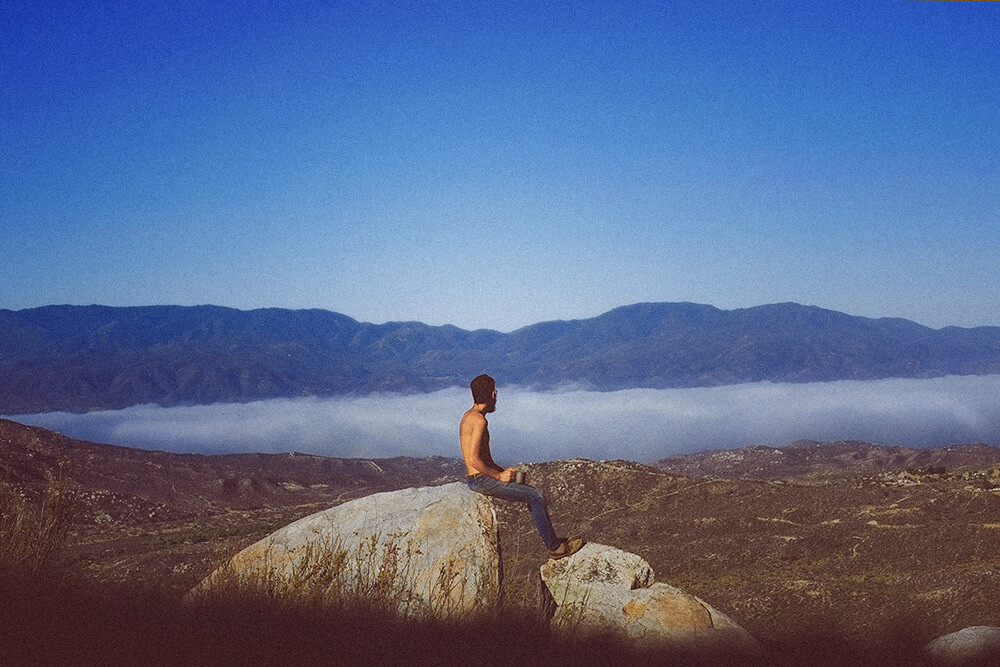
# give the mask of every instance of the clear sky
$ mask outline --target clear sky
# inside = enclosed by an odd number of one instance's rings
[[[695,301],[729,309],[790,300],[860,315],[905,317],[930,326],[1000,324],[1000,4],[960,2],[732,1],[495,3],[491,2],[100,2],[4,0],[0,10],[0,308],[20,309],[55,303],[125,305],[179,304],[330,309],[370,323],[401,320],[507,330],[544,320],[580,318],[639,301]]]

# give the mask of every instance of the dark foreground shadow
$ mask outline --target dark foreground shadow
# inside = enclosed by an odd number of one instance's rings
[[[551,635],[536,619],[502,611],[487,619],[458,623],[404,621],[373,608],[323,613],[280,610],[265,600],[243,600],[205,606],[188,606],[163,594],[66,581],[56,582],[5,577],[0,582],[0,664],[67,665],[226,665],[245,664],[268,665],[606,665],[925,665],[918,647],[889,643],[878,646],[860,646],[820,635],[785,644],[765,646],[762,655],[641,650],[605,637],[570,642]]]

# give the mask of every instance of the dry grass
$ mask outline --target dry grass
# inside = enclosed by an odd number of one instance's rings
[[[400,534],[371,534],[354,544],[345,544],[341,538],[330,536],[322,540],[312,540],[290,552],[281,544],[273,542],[249,556],[234,553],[228,544],[216,549],[212,574],[185,598],[190,602],[211,605],[269,605],[276,608],[344,613],[389,614],[413,620],[436,620],[462,618],[493,614],[499,608],[494,576],[483,570],[468,577],[457,557],[446,559],[436,571],[419,575],[417,558],[421,553],[411,540]],[[466,591],[465,585],[475,581],[475,590]]]
[[[5,482],[0,482],[0,573],[30,576],[52,567],[66,542],[73,524],[77,495],[67,484],[60,474],[50,475],[44,494],[40,500],[35,502],[22,491]]]
[[[492,616],[446,622],[427,619],[405,619],[367,605],[335,609],[301,608],[266,601],[234,598],[208,605],[182,605],[176,598],[114,586],[32,582],[0,582],[0,628],[0,664],[65,665],[113,664],[117,665],[238,664],[273,665],[439,665],[462,664],[515,665],[625,665],[921,665],[920,655],[912,646],[887,644],[879,647],[851,645],[833,637],[803,636],[795,643],[772,647],[761,657],[642,649],[609,636],[566,638],[523,616],[502,611]]]
[[[677,652],[648,652],[608,637],[567,640],[551,634],[545,626],[501,612],[493,616],[444,622],[428,619],[407,619],[366,606],[360,608],[308,609],[233,598],[210,605],[184,605],[175,599],[147,592],[140,594],[110,586],[67,586],[7,583],[0,584],[0,597],[11,602],[0,606],[0,624],[6,631],[0,638],[0,664],[69,665],[111,664],[120,665],[232,664],[363,665],[441,665],[482,663],[492,665],[611,664],[753,664],[730,659],[707,660]]]
[[[747,659],[646,652],[606,637],[570,642],[552,635],[537,613],[537,569],[545,553],[522,507],[514,507],[502,535],[504,580],[498,608],[488,615],[442,622],[426,615],[399,616],[395,607],[406,604],[407,544],[384,545],[378,539],[349,554],[337,545],[326,545],[296,567],[293,578],[299,585],[293,596],[254,581],[202,606],[181,605],[179,595],[137,585],[128,573],[126,585],[67,577],[60,549],[69,534],[75,495],[54,476],[43,494],[25,495],[8,485],[0,485],[0,565],[7,576],[0,578],[0,664],[158,664],[253,663],[438,664],[484,661],[490,664],[610,663],[615,664],[747,664]],[[977,621],[976,609],[992,608],[988,593],[998,574],[977,585],[984,567],[995,573],[993,496],[954,488],[919,488],[768,485],[690,487],[695,499],[676,492],[683,479],[655,497],[667,499],[640,516],[651,526],[633,526],[622,516],[607,514],[582,527],[572,524],[572,517],[595,515],[592,489],[567,508],[568,492],[555,507],[557,524],[648,554],[661,577],[713,602],[761,638],[768,654],[763,664],[920,664],[919,648],[929,639]],[[212,524],[202,520],[189,527],[197,545],[212,550],[215,568],[257,536],[229,530],[213,531]],[[866,525],[874,515],[883,523],[910,517],[928,525],[917,537],[941,535],[948,549],[923,545],[901,553],[893,532]],[[634,483],[619,493],[612,478],[596,484],[614,502],[628,493],[649,493]],[[107,567],[122,572],[120,552],[107,551]],[[454,571],[442,567],[439,586],[451,586]],[[140,565],[128,571],[152,578],[163,575]],[[347,573],[364,571],[365,586],[353,585]],[[210,570],[207,562],[191,571],[199,579]],[[851,632],[862,618],[869,633]],[[837,601],[853,600],[850,614]],[[975,526],[977,534],[966,535],[964,523]]]
[[[410,544],[402,549],[397,538],[381,542],[379,535],[371,535],[353,549],[346,547],[339,539],[329,538],[324,542],[311,542],[305,545],[292,562],[287,559],[280,546],[272,545],[251,562],[242,561],[227,549],[217,549],[213,573],[188,600],[203,605],[226,606],[267,605],[279,609],[291,609],[328,612],[354,608],[382,612],[398,611],[406,616],[414,599],[413,590],[407,585],[413,552]],[[275,566],[287,560],[288,568]]]
[[[334,543],[314,546],[293,568],[290,578],[282,579],[267,571],[227,571],[225,567],[236,548],[234,541],[217,541],[213,556],[222,573],[208,596],[193,606],[155,589],[95,582],[85,576],[64,576],[54,567],[72,522],[75,495],[56,477],[38,503],[6,485],[2,486],[2,546],[4,574],[0,579],[0,664],[72,665],[77,664],[155,665],[160,664],[386,664],[438,665],[476,662],[517,665],[612,662],[616,664],[677,664],[678,654],[650,654],[608,637],[568,641],[551,635],[546,624],[520,606],[490,605],[489,612],[457,616],[442,608],[414,606],[414,594],[408,586],[414,551],[396,537],[368,536],[356,550]],[[443,565],[435,586],[442,593],[455,584],[455,567]]]
[[[405,586],[413,554],[404,543],[372,536],[350,552],[338,543],[317,547],[293,569],[291,587],[264,573],[232,575],[205,604],[185,605],[175,596],[125,585],[98,584],[84,578],[54,577],[52,567],[68,529],[73,496],[55,480],[37,507],[5,486],[4,553],[19,554],[20,575],[0,578],[0,629],[0,664],[288,664],[467,664],[474,661],[497,665],[586,664],[728,664],[842,664],[846,656],[851,664],[919,664],[913,646],[857,647],[821,637],[800,637],[801,641],[773,647],[764,658],[644,650],[609,636],[570,639],[553,634],[535,611],[538,605],[523,585],[501,589],[501,605],[484,614],[441,620],[430,614],[399,615],[412,600]],[[533,549],[507,551],[504,566],[510,572],[538,568]],[[219,540],[214,548],[216,564],[221,565],[234,553],[236,542]],[[442,568],[439,586],[450,586],[451,569]],[[365,583],[354,583],[357,574]]]

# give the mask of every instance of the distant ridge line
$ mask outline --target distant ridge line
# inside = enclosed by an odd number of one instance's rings
[[[167,406],[381,392],[426,392],[466,384],[472,376],[489,371],[499,382],[543,390],[568,385],[599,391],[639,388],[701,387],[765,381],[800,382],[999,374],[1000,370],[1000,327],[934,329],[900,318],[871,319],[789,302],[726,311],[696,303],[640,303],[616,308],[594,318],[540,322],[506,334],[486,329],[467,331],[451,325],[432,326],[417,322],[365,323],[332,311],[270,308],[245,311],[221,306],[48,306],[18,311],[0,310],[0,414],[101,410],[150,403]]]

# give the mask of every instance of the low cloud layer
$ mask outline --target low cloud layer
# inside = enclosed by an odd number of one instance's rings
[[[974,442],[1000,444],[1000,375],[800,384],[757,383],[722,387],[661,390],[636,389],[605,393],[580,391],[541,393],[501,386],[497,412],[489,416],[494,456],[499,463],[577,458],[653,461],[678,453],[761,444],[781,447],[801,438],[821,441],[850,439],[915,447]],[[147,406],[78,415],[55,413],[11,417],[17,421],[53,429],[75,438],[141,448],[181,452],[215,453],[296,451],[337,457],[460,456],[457,425],[462,413],[472,404],[468,390],[455,388],[429,394],[275,400],[254,403],[170,408]]]

